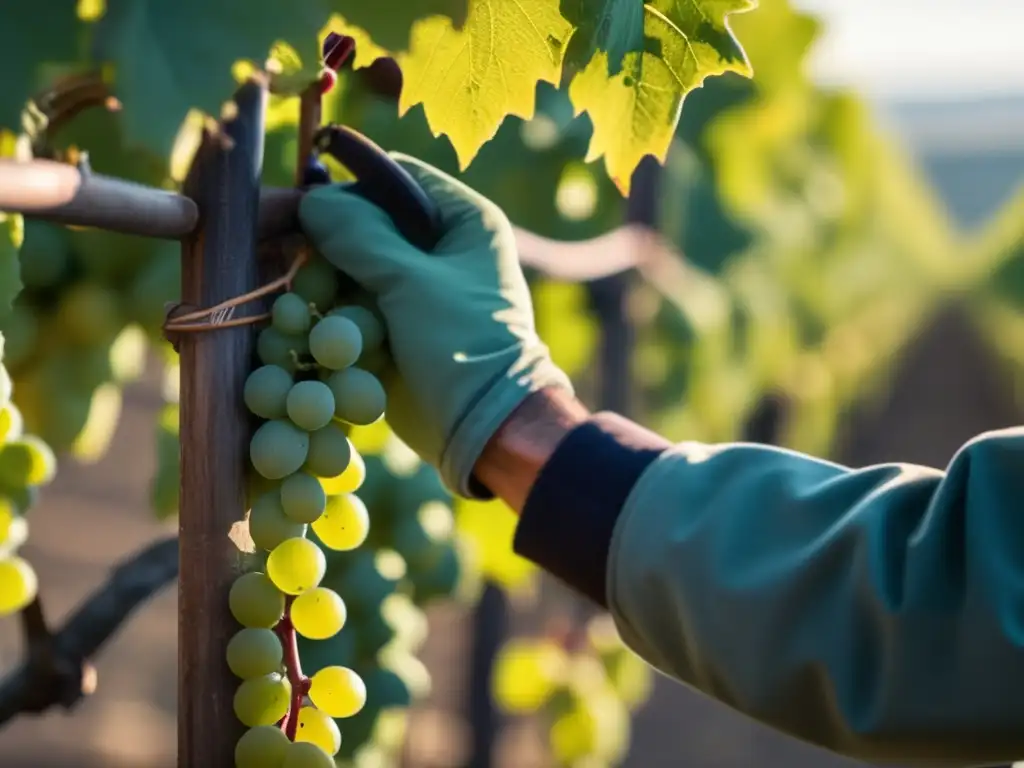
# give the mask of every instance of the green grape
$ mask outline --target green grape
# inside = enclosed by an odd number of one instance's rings
[[[235,749],[235,768],[281,768],[287,748],[292,743],[280,728],[275,725],[260,725],[246,731],[240,738]]]
[[[18,254],[20,265],[20,276],[25,289],[44,290],[57,286],[69,272],[72,264],[71,251],[66,232],[63,228],[39,221],[27,220],[24,224],[24,239]]]
[[[17,439],[23,434],[24,424],[23,417],[20,411],[13,402],[9,402],[0,409],[0,442],[5,442]]]
[[[0,498],[0,546],[5,545],[9,538],[14,522],[17,518],[16,511],[13,504],[9,500]]]
[[[273,420],[264,423],[255,432],[250,443],[250,459],[257,472],[265,478],[272,480],[279,480],[299,470],[306,461],[309,447],[309,435],[286,420]]]
[[[320,312],[327,312],[334,302],[339,286],[339,277],[337,269],[323,257],[318,255],[305,263],[297,272],[292,282],[292,291],[297,294],[307,302],[314,304]]]
[[[152,256],[133,277],[127,289],[126,304],[128,313],[132,320],[140,324],[151,337],[159,337],[164,320],[165,307],[167,303],[176,301],[179,297],[181,280],[181,265],[180,246],[175,241],[163,241],[155,244]]]
[[[250,373],[245,382],[243,398],[248,409],[257,416],[267,419],[280,419],[286,416],[286,402],[288,394],[294,383],[292,376],[287,370],[275,365],[264,365]]]
[[[309,333],[309,349],[315,360],[326,369],[339,370],[354,364],[361,354],[362,342],[358,326],[346,317],[328,316],[319,321]]]
[[[285,603],[284,596],[265,573],[251,572],[241,576],[233,583],[229,592],[229,608],[235,619],[244,627],[263,628],[273,628],[283,615]]]
[[[361,488],[366,476],[366,466],[361,456],[350,447],[351,458],[345,470],[338,475],[329,478],[321,477],[320,481],[325,491],[329,496],[349,493],[353,493]]]
[[[328,666],[315,673],[310,680],[309,697],[313,704],[333,718],[348,718],[358,713],[366,703],[367,691],[362,679],[351,669],[338,666]]]
[[[378,349],[384,341],[385,331],[383,324],[373,312],[365,307],[358,305],[349,305],[331,310],[327,315],[344,317],[350,320],[358,327],[362,340],[362,350],[364,354]]]
[[[273,630],[264,628],[255,628],[247,627],[236,633],[227,644],[226,657],[229,668],[237,676],[243,679],[260,677],[280,670],[283,658],[283,650],[280,640]]]
[[[301,358],[309,352],[307,335],[291,336],[282,333],[271,325],[261,330],[257,338],[257,355],[262,363],[270,365],[276,365],[291,373],[296,373]]]
[[[34,435],[25,435],[0,447],[0,482],[12,487],[33,486],[42,485],[50,482],[56,474],[56,458],[50,446]]]
[[[437,561],[431,564],[429,568],[417,570],[416,578],[412,580],[414,601],[420,605],[426,605],[437,599],[442,599],[450,597],[460,589],[460,581],[465,574],[463,565],[460,561],[459,553],[454,546],[443,547]]]
[[[375,610],[386,597],[394,592],[398,584],[406,576],[406,565],[401,556],[391,550],[362,550],[356,552],[352,557],[347,568],[339,576],[332,578],[330,586],[340,593],[346,595],[348,608],[353,612],[366,613]]]
[[[332,718],[315,707],[305,706],[299,710],[298,720],[295,738],[296,743],[301,742],[307,742],[316,745],[331,756],[336,755],[340,748],[342,738],[338,726]]]
[[[525,714],[535,711],[545,704],[563,680],[568,658],[564,650],[554,642],[516,639],[506,643],[497,660],[492,684],[495,700],[508,712],[514,714]]]
[[[327,498],[318,478],[300,471],[288,476],[282,483],[280,490],[281,505],[285,514],[292,520],[302,523],[312,523],[322,515],[326,507]]]
[[[102,284],[87,282],[80,282],[73,285],[61,295],[57,311],[57,318],[64,336],[74,343],[91,344],[111,341],[123,325],[120,314],[118,297],[111,289]]]
[[[0,365],[0,404],[6,405],[11,402],[11,397],[13,393],[13,383],[9,373],[4,365]]]
[[[285,335],[299,335],[308,331],[312,322],[312,317],[309,310],[309,303],[302,297],[294,293],[285,293],[278,297],[273,304],[271,312],[271,325]]]
[[[297,741],[288,746],[281,768],[336,768],[334,758],[322,749],[319,745],[304,741]]]
[[[270,551],[283,541],[290,538],[302,537],[306,534],[307,526],[292,519],[286,515],[281,500],[281,490],[274,489],[259,496],[253,504],[249,514],[249,533],[255,545],[261,550]]]
[[[382,651],[379,655],[379,663],[384,667],[390,669],[398,675],[414,699],[424,698],[428,696],[432,686],[432,682],[430,674],[423,662],[403,648],[393,645]]]
[[[350,494],[342,494],[328,497],[325,510],[322,515],[312,523],[312,527],[317,536],[326,547],[336,551],[348,551],[358,548],[367,538],[370,527],[369,515],[366,507],[357,495]]]
[[[249,728],[263,725],[271,725],[281,720],[287,713],[290,706],[291,686],[287,679],[278,673],[269,674],[245,680],[241,683],[234,696],[233,704],[236,718]]]
[[[352,455],[352,446],[344,431],[333,421],[320,429],[310,433],[310,440],[307,458],[304,469],[315,476],[323,478],[332,478],[343,473],[348,466]]]
[[[12,370],[17,370],[22,364],[26,363],[39,348],[39,335],[40,325],[38,313],[30,306],[18,300],[13,307],[3,327],[3,334],[5,342],[3,353],[4,364]]]
[[[395,593],[387,597],[381,604],[379,614],[384,621],[392,627],[399,645],[411,651],[419,647],[426,641],[429,630],[429,626],[426,614],[412,602],[407,594]]]
[[[430,566],[441,557],[442,546],[451,539],[454,527],[454,518],[451,508],[446,504],[439,502],[429,502],[419,507],[413,515],[408,515],[397,521],[392,532],[392,546],[414,568]]]
[[[34,571],[27,561],[17,556],[12,556],[0,561],[0,616],[22,610],[35,599],[38,589],[38,580]]]
[[[331,421],[334,413],[335,404],[333,394],[328,386],[324,382],[313,380],[296,382],[287,395],[286,406],[288,417],[299,427],[309,432],[321,429]]]
[[[323,551],[308,539],[295,537],[284,541],[271,551],[267,559],[267,572],[274,585],[286,594],[298,595],[320,584],[326,569],[326,563]]]
[[[315,587],[304,592],[294,599],[290,609],[290,617],[295,630],[302,636],[312,640],[322,640],[332,637],[342,630],[347,618],[347,609],[341,597],[331,589],[323,587]]]
[[[10,522],[6,529],[3,541],[0,541],[0,561],[13,555],[27,541],[28,535],[28,524],[24,517],[19,516],[15,516]]]
[[[357,425],[369,425],[383,417],[386,403],[386,395],[382,384],[374,375],[360,368],[351,367],[331,373],[326,383],[333,395],[335,404],[334,415],[345,422]]]

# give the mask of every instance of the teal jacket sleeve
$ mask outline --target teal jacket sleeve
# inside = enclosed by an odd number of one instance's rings
[[[982,435],[962,448],[945,472],[902,463],[855,470],[786,450],[749,444],[671,444],[619,417],[601,413],[568,435],[538,477],[517,528],[516,549],[610,609],[627,644],[657,669],[755,719],[808,742],[866,761],[928,766],[994,765],[1024,758],[1024,427]]]

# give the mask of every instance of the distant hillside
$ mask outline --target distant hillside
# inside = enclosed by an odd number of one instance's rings
[[[960,226],[967,228],[979,226],[1024,183],[1024,95],[940,103],[930,102],[883,102],[878,105],[880,115],[916,155]]]

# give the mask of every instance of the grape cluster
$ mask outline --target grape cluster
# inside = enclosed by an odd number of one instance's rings
[[[550,720],[549,745],[556,764],[568,768],[619,765],[625,758],[630,736],[630,715],[649,695],[652,682],[652,670],[622,643],[611,617],[603,615],[589,623],[583,643],[566,642],[566,638],[514,639],[506,645],[497,662],[494,678],[494,698],[505,710],[513,714],[531,714],[539,710]]]
[[[13,385],[3,361],[5,340],[0,334],[0,617],[21,610],[35,598],[38,586],[36,574],[29,563],[16,553],[27,538],[28,526],[24,515],[35,501],[39,487],[53,480],[56,469],[56,460],[49,446],[36,436],[24,434],[22,414],[11,400]]]
[[[320,666],[309,676],[304,675],[296,636],[319,642],[340,635],[347,620],[348,606],[325,577],[328,551],[338,553],[356,549],[367,539],[370,515],[355,493],[365,478],[365,463],[348,438],[349,426],[371,424],[383,418],[385,393],[376,376],[355,364],[383,344],[383,328],[373,312],[360,306],[332,307],[338,287],[334,268],[316,259],[300,269],[291,290],[274,300],[270,324],[258,335],[257,352],[261,365],[249,374],[243,391],[246,408],[261,421],[251,439],[249,453],[254,472],[247,526],[255,547],[266,554],[264,570],[244,574],[233,584],[229,597],[230,611],[242,627],[226,647],[229,667],[242,680],[235,697],[235,714],[248,729],[236,747],[237,768],[332,768],[342,742],[337,720],[355,716],[366,704],[367,687],[355,670],[335,663]]]
[[[392,766],[403,741],[407,707],[430,692],[431,674],[415,655],[428,635],[425,609],[431,602],[459,595],[471,599],[476,587],[474,560],[453,531],[451,498],[435,471],[421,461],[382,424],[352,430],[351,441],[365,453],[366,479],[358,494],[373,521],[366,544],[350,557],[329,552],[324,583],[345,594],[350,614],[345,633],[327,640],[300,640],[302,662],[310,669],[343,662],[366,679],[368,694],[365,709],[344,724],[346,737],[339,755],[339,765]]]
[[[180,256],[176,244],[158,243],[99,230],[76,230],[38,221],[26,221],[24,241],[19,255],[24,288],[1,327],[7,338],[7,364],[15,384],[15,398],[29,430],[41,437],[59,453],[67,452],[84,461],[98,460],[109,446],[120,415],[123,385],[138,378],[144,370],[148,346],[147,330],[158,336],[165,296],[176,294]]]

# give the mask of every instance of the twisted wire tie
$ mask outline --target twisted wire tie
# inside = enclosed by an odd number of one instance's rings
[[[171,314],[185,305],[179,302],[170,306],[167,312],[168,317],[163,324],[164,332],[196,332],[254,324],[269,319],[272,314],[266,313],[241,317],[234,317],[235,310],[242,305],[261,298],[280,289],[290,290],[294,278],[300,268],[308,259],[307,248],[301,248],[288,270],[284,275],[250,292],[224,301],[210,308],[197,310],[172,318]]]

